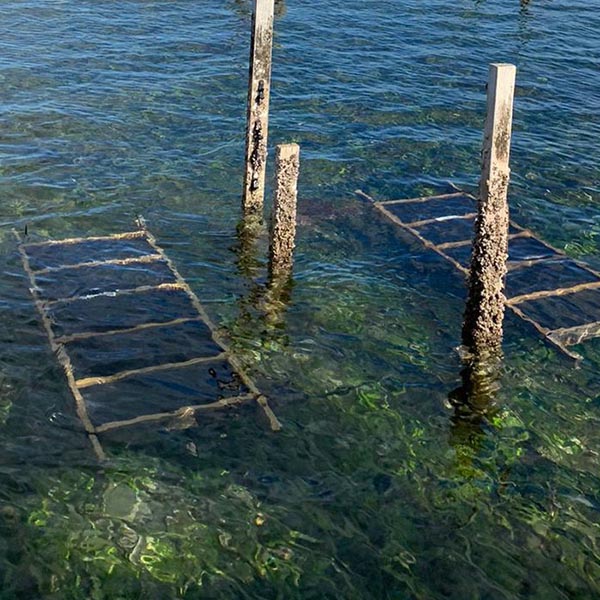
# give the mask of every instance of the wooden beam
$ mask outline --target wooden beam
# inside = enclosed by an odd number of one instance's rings
[[[529,301],[552,297],[564,296],[565,295],[575,294],[582,291],[596,289],[600,288],[600,281],[593,282],[586,282],[568,287],[569,288],[558,288],[528,293],[512,297],[507,300],[507,304],[512,306],[518,304]]]
[[[204,357],[199,357],[175,363],[165,363],[152,366],[129,370],[119,372],[109,376],[94,376],[76,380],[75,385],[80,389],[113,383],[135,376],[151,374],[167,370],[174,370],[204,363],[215,362],[221,360],[226,360],[228,356],[226,352],[221,352],[220,354]]]
[[[49,240],[38,242],[21,243],[21,246],[26,249],[35,247],[54,246],[60,246],[100,241],[111,241],[129,239],[137,239],[145,237],[144,231],[138,230],[134,231],[114,234],[110,235],[100,236],[82,237],[70,238],[59,240]]]
[[[59,265],[59,266],[46,267],[42,269],[33,271],[36,276],[66,270],[74,270],[94,267],[111,266],[124,266],[140,264],[147,264],[160,261],[162,257],[156,254],[146,254],[140,256],[122,259],[94,260],[80,263]]]
[[[562,328],[553,330],[548,333],[548,338],[556,342],[559,342],[564,345],[575,345],[581,343],[587,339],[596,337],[600,337],[600,321],[598,321],[578,326],[567,328]]]
[[[129,419],[118,421],[113,421],[100,425],[95,429],[99,433],[103,433],[130,426],[167,420],[171,420],[184,419],[188,417],[196,417],[197,414],[214,410],[219,410],[224,408],[241,404],[250,400],[255,400],[259,402],[254,393],[246,394],[222,399],[209,404],[192,405],[183,407],[174,411],[144,415]]]
[[[150,322],[126,328],[101,331],[87,331],[61,336],[56,338],[58,343],[65,344],[88,339],[134,333],[148,329],[161,328],[166,328],[190,322],[202,322],[201,316],[196,317],[191,317],[177,318],[169,321],[161,322]]]

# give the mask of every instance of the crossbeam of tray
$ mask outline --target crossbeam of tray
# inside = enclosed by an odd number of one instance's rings
[[[584,263],[573,259],[540,239],[531,231],[522,227],[511,220],[509,232],[509,255],[506,284],[507,308],[536,329],[547,341],[572,359],[578,360],[582,357],[568,348],[589,339],[600,336],[600,274]],[[474,223],[477,213],[477,198],[461,190],[455,193],[398,200],[377,201],[359,189],[356,194],[369,201],[384,216],[420,241],[424,246],[440,255],[464,275],[468,275]]]
[[[181,427],[198,415],[251,401],[255,401],[274,431],[281,427],[268,403],[208,316],[201,302],[140,218],[136,230],[111,235],[36,242],[26,242],[15,232],[24,269],[30,279],[30,290],[52,348],[62,366],[81,421],[98,457],[102,459],[105,454],[98,437],[102,433],[143,423],[171,422]]]

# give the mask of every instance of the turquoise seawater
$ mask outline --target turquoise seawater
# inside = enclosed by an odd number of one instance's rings
[[[576,0],[420,0],[277,1],[271,108],[269,177],[276,143],[296,140],[301,146],[298,243],[293,283],[287,298],[275,302],[265,297],[267,237],[262,233],[250,249],[235,234],[240,215],[251,3],[245,0],[0,0],[0,599],[332,598],[357,599],[590,599],[600,597],[600,341],[578,346],[585,359],[577,366],[550,347],[519,319],[507,316],[501,383],[484,415],[452,406],[462,367],[457,352],[466,290],[464,280],[443,260],[403,235],[353,195],[358,187],[380,200],[449,192],[449,181],[473,191],[477,187],[488,62],[517,64],[510,202],[513,218],[571,256],[600,269],[600,178],[598,144],[600,133],[600,2]],[[283,424],[281,433],[269,433],[250,405],[182,431],[148,428],[102,438],[110,460],[99,465],[77,418],[72,397],[33,306],[11,229],[42,239],[125,231],[140,213],[232,343]]]

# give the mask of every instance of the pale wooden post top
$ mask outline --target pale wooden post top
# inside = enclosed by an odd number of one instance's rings
[[[265,23],[273,18],[274,8],[274,0],[256,0],[255,5],[255,17],[257,22],[261,23]]]
[[[516,73],[516,67],[514,64],[510,63],[490,63],[490,65],[489,65],[491,69],[500,70],[506,70],[504,69],[512,70]]]
[[[276,153],[280,160],[285,160],[292,157],[297,154],[299,154],[300,148],[297,143],[287,143],[285,144],[280,144],[276,146]]]
[[[489,153],[484,159],[483,171],[486,179],[490,176],[489,171],[494,168],[508,169],[511,135],[514,91],[516,76],[516,66],[508,63],[490,63],[489,68],[488,93],[487,100],[487,112],[484,137],[484,154]]]

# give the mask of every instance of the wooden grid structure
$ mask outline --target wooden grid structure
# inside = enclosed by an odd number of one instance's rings
[[[531,325],[551,344],[572,359],[578,360],[582,357],[568,347],[600,335],[600,274],[589,266],[568,256],[540,239],[532,232],[510,220],[506,289],[506,306],[519,317]],[[424,246],[440,255],[468,277],[474,222],[477,215],[477,198],[462,191],[448,194],[399,200],[377,201],[358,189],[356,194],[367,200],[389,220],[419,240]]]
[[[255,401],[274,431],[281,427],[267,400],[230,350],[224,337],[211,321],[199,299],[140,218],[135,230],[118,234],[27,243],[15,232],[24,269],[29,276],[32,295],[51,346],[64,370],[69,388],[74,398],[78,415],[98,457],[103,460],[105,454],[98,437],[102,433],[143,423],[160,422],[179,427],[192,425],[198,415],[251,401]]]

